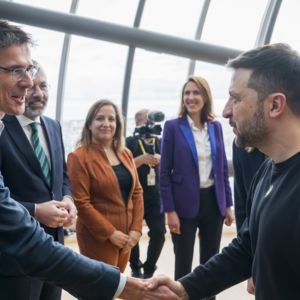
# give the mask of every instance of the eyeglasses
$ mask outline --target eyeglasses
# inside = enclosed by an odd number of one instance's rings
[[[26,68],[20,67],[8,67],[10,68],[2,67],[0,65],[0,71],[6,72],[11,74],[12,78],[17,81],[19,81],[23,80],[26,72],[27,72],[31,80],[33,80],[35,77],[38,71],[38,68],[35,66],[30,66]]]

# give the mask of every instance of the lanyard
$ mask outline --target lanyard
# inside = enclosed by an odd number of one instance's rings
[[[140,146],[141,150],[143,154],[147,154],[147,152],[146,152],[143,144],[141,140],[139,139],[138,138],[138,142]],[[153,138],[152,137],[151,142],[148,143],[150,144],[154,144],[155,142],[155,138]]]
[[[145,150],[144,146],[141,140],[139,139],[138,138],[138,142],[140,146],[141,150],[143,154],[148,154]],[[150,144],[154,144],[155,142],[155,138],[153,138],[152,137],[151,142],[148,143]],[[151,168],[150,169],[154,167],[154,165],[150,165],[151,164],[147,165]]]

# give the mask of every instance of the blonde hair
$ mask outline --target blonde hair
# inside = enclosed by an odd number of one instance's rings
[[[115,134],[113,138],[113,147],[116,152],[121,151],[125,146],[124,133],[124,129],[123,118],[118,108],[114,103],[109,100],[103,99],[104,100],[99,100],[94,103],[89,110],[86,117],[84,125],[82,131],[80,140],[76,143],[77,147],[81,146],[85,147],[89,147],[92,142],[92,134],[90,129],[89,129],[91,124],[99,111],[102,107],[107,105],[112,106],[115,112],[116,116],[116,130]]]
[[[181,117],[186,116],[187,112],[186,108],[184,104],[184,92],[186,85],[190,82],[191,82],[195,83],[204,98],[204,105],[200,113],[201,121],[203,124],[206,122],[214,120],[215,116],[212,111],[212,96],[210,88],[208,82],[203,78],[199,76],[190,76],[184,85],[183,85],[181,97],[181,102],[179,111],[178,116]]]

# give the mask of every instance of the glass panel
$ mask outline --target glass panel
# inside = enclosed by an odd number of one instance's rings
[[[228,47],[240,49],[246,49],[251,48],[254,46],[260,25],[266,6],[268,0],[229,0],[225,1],[221,0],[212,0],[209,8],[207,17],[203,32],[202,41],[205,42]]]
[[[194,38],[202,7],[204,1],[194,0],[177,1],[171,0],[153,0],[149,1],[146,1],[146,4],[141,24],[141,28],[162,33],[169,34],[186,38]]]
[[[278,42],[282,42],[290,44],[294,49],[300,50],[300,37],[299,33],[300,21],[299,14],[300,8],[300,4],[299,0],[290,0],[288,1],[282,1],[281,7],[275,25],[272,38],[271,39],[272,43]]]
[[[186,79],[188,60],[172,56],[148,52],[141,50],[137,50],[136,53],[132,79],[128,110],[127,135],[131,135],[135,127],[134,114],[139,110],[145,108],[162,111],[165,115],[165,119],[175,118],[179,109],[181,88]]]
[[[49,9],[59,11],[68,12],[70,8],[71,4],[71,0],[63,0],[65,1],[57,0],[46,1],[36,0],[16,0],[12,2],[21,4],[33,6],[41,8]]]
[[[205,78],[208,82],[210,86],[212,92],[213,100],[213,107],[215,115],[217,120],[221,122],[223,129],[224,139],[226,152],[228,160],[231,160],[232,156],[232,144],[234,137],[232,129],[229,125],[228,120],[222,117],[222,112],[225,104],[228,99],[228,93],[231,76],[230,72],[225,66],[221,66],[202,62],[197,62],[195,72],[194,74]]]
[[[72,40],[66,79],[63,113],[64,124],[66,128],[66,135],[68,138],[68,144],[66,148],[73,147],[75,142],[79,137],[82,128],[83,122],[90,107],[94,102],[100,99],[108,99],[114,102],[121,108],[121,101],[123,85],[123,80],[128,47],[75,36]]]
[[[125,25],[132,26],[138,5],[138,0],[132,0],[128,1],[120,0],[81,0],[79,3],[77,14],[83,16],[90,18],[98,19],[104,21]]]

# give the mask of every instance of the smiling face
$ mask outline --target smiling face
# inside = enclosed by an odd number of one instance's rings
[[[107,145],[111,145],[115,134],[116,132],[116,113],[113,106],[109,105],[103,105],[99,110],[95,116],[89,128],[91,132],[92,136],[92,142],[98,144]]]
[[[230,124],[233,128],[233,130],[236,135],[236,145],[243,147],[259,147],[267,137],[268,131],[264,110],[264,101],[259,101],[257,92],[255,90],[248,87],[248,81],[251,75],[252,71],[247,69],[238,69],[234,71],[232,78],[229,92],[230,96],[223,110],[223,117],[228,118]]]
[[[0,71],[0,116],[6,113],[14,115],[19,115],[24,112],[25,104],[25,96],[27,92],[27,89],[31,87],[33,83],[28,73],[26,72],[22,80],[19,81],[9,73]],[[0,49],[0,66],[5,68],[18,67],[22,67],[26,68],[32,65],[30,54],[30,50],[26,44],[24,45],[13,45],[6,48]]]
[[[205,100],[201,92],[201,91],[195,83],[191,81],[189,81],[185,86],[183,93],[183,103],[185,107],[187,112],[192,118],[195,117],[199,117],[203,107],[204,107],[205,101]]]
[[[25,109],[24,115],[29,118],[34,120],[36,118],[42,115],[47,105],[48,99],[48,88],[47,79],[45,73],[42,68],[40,68],[33,82],[34,84],[28,91],[26,96],[26,100]]]

